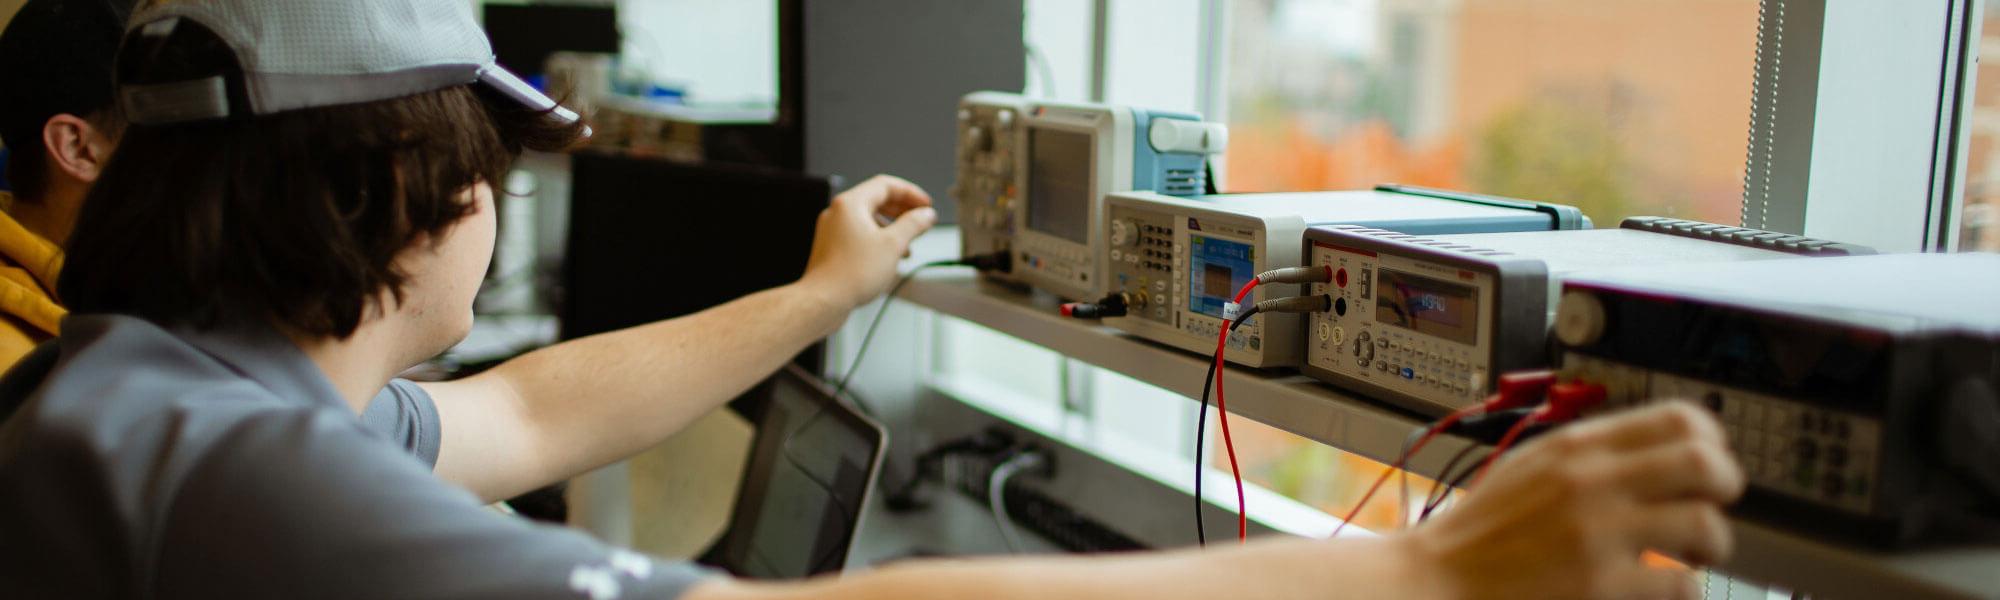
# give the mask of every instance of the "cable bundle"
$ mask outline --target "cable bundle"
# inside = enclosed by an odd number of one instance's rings
[[[1510,424],[1493,448],[1475,467],[1464,472],[1451,481],[1442,494],[1434,487],[1418,520],[1424,519],[1442,503],[1449,490],[1470,477],[1468,487],[1475,486],[1496,461],[1532,428],[1568,422],[1580,417],[1582,411],[1602,403],[1606,396],[1606,389],[1599,384],[1576,381],[1559,383],[1553,371],[1534,371],[1507,374],[1501,377],[1497,392],[1479,404],[1468,406],[1426,426],[1419,437],[1405,448],[1387,470],[1382,473],[1336,528],[1333,535],[1337,536],[1360,512],[1392,473],[1405,473],[1406,462],[1440,433],[1464,429],[1478,419],[1482,428],[1496,422]],[[1449,472],[1477,446],[1468,446],[1448,461],[1438,478],[1439,484],[1452,477]]]
[[[1204,381],[1197,422],[1194,493],[1198,543],[1205,546],[1206,541],[1205,526],[1201,514],[1204,503],[1202,491],[1204,441],[1209,392],[1212,383],[1226,451],[1229,458],[1237,499],[1239,542],[1247,540],[1247,511],[1240,467],[1234,451],[1224,391],[1225,354],[1229,335],[1253,316],[1261,312],[1289,312],[1296,313],[1326,311],[1331,305],[1331,299],[1326,296],[1301,296],[1270,300],[1254,304],[1246,309],[1241,308],[1244,301],[1257,286],[1266,283],[1323,283],[1332,279],[1331,269],[1324,267],[1295,267],[1267,271],[1249,280],[1225,306],[1216,349]]]

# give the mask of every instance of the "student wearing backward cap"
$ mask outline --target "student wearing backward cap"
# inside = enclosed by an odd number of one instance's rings
[[[0,594],[10,597],[641,598],[1087,598],[1694,597],[1692,576],[1641,561],[1649,549],[1701,566],[1724,559],[1731,545],[1721,510],[1744,486],[1714,419],[1691,407],[1664,406],[1567,426],[1509,455],[1464,504],[1410,532],[1108,556],[905,562],[876,570],[790,583],[744,583],[690,564],[650,559],[566,530],[483,512],[480,504],[567,478],[642,450],[750,388],[893,283],[897,258],[937,219],[922,189],[882,176],[841,193],[820,217],[807,272],[800,280],[685,317],[549,346],[462,381],[417,385],[394,376],[462,339],[494,241],[493,184],[522,149],[560,150],[587,135],[577,118],[497,66],[466,2],[455,0],[182,0],[147,9],[134,18],[117,61],[118,97],[131,125],[83,206],[59,286],[72,309],[57,344],[40,347],[0,382],[0,406],[19,406],[0,428]]]

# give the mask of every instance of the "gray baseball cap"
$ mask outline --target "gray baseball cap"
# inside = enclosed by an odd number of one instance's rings
[[[571,123],[579,117],[497,64],[490,44],[466,0],[179,0],[162,3],[134,14],[127,36],[168,36],[184,22],[193,21],[215,33],[234,50],[243,73],[248,106],[231,108],[226,80],[220,76],[177,82],[122,85],[118,96],[127,119],[138,124],[162,124],[225,118],[235,114],[266,115],[285,111],[393,99],[459,85],[478,84],[523,107]]]

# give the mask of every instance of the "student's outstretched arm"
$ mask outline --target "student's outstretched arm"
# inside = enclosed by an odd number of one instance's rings
[[[442,440],[436,473],[488,500],[503,499],[621,459],[649,447],[760,382],[809,345],[833,333],[853,309],[883,293],[896,279],[896,263],[907,253],[910,242],[937,221],[929,196],[908,181],[885,176],[873,178],[839,195],[820,216],[806,275],[793,284],[759,292],[696,314],[566,342],[526,354],[479,375],[454,382],[422,385],[439,407]],[[691,261],[685,284],[691,292],[704,282]],[[742,225],[754,224],[759,216],[746,213]],[[877,214],[894,221],[878,225]]]

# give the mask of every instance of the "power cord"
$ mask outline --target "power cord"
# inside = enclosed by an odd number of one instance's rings
[[[1195,458],[1194,489],[1195,519],[1197,530],[1198,545],[1206,546],[1205,524],[1203,514],[1205,503],[1203,492],[1203,474],[1205,470],[1204,458],[1206,417],[1209,399],[1209,393],[1217,371],[1216,361],[1209,361],[1207,372],[1203,384],[1197,421],[1197,434],[1194,441]]]
[[[987,497],[994,522],[1011,553],[1018,554],[1022,552],[1022,545],[1017,532],[1007,512],[1004,496],[1005,487],[1010,480],[1021,471],[1039,468],[1046,464],[1046,460],[1041,453],[1033,450],[1027,450],[1016,455],[994,468],[987,481]]]
[[[867,352],[876,331],[897,293],[903,287],[920,272],[933,267],[970,266],[982,271],[1006,271],[1011,269],[1011,252],[1000,251],[956,259],[939,260],[920,264],[901,276],[885,295],[882,303],[870,321],[855,355],[835,389],[835,396],[840,397],[844,394]]]
[[[1015,438],[1004,430],[994,427],[937,445],[915,457],[911,476],[889,491],[885,498],[885,504],[891,511],[904,512],[925,508],[930,502],[919,494],[919,488],[927,477],[944,475],[945,462],[955,457],[966,455],[995,456],[1002,455],[1017,444]]]

